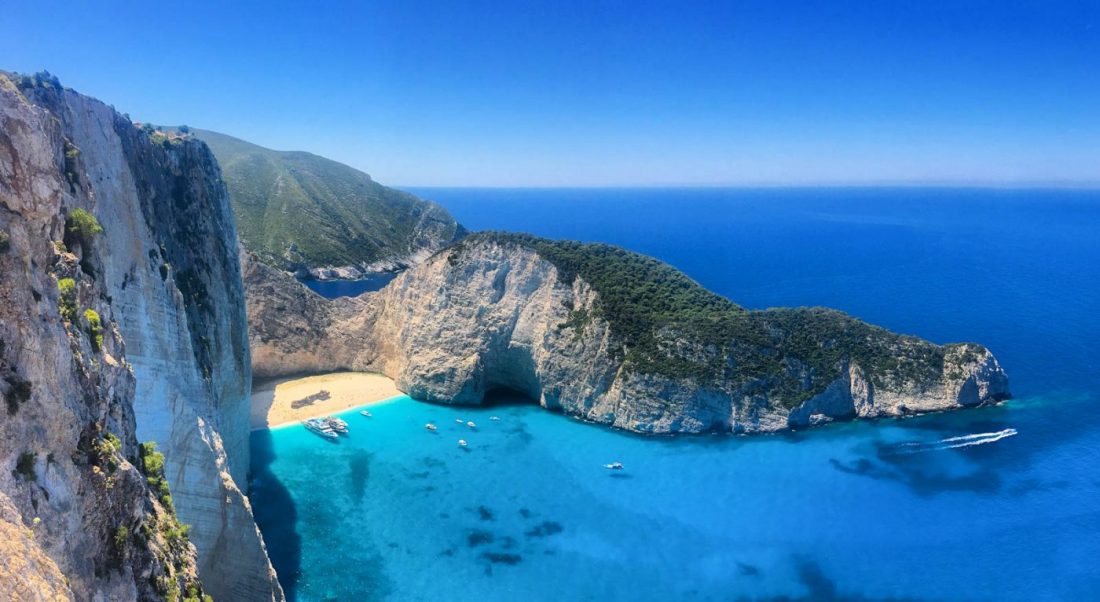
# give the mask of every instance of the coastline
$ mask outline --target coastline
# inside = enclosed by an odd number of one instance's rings
[[[320,375],[285,377],[265,381],[254,385],[251,395],[250,431],[270,429],[299,423],[311,418],[335,414],[354,408],[382,402],[403,395],[393,380],[381,374],[362,372],[335,372]]]

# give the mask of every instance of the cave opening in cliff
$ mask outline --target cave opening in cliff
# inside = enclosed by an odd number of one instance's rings
[[[537,398],[529,393],[507,386],[493,386],[488,389],[483,398],[483,405],[490,406],[525,405],[538,404]]]

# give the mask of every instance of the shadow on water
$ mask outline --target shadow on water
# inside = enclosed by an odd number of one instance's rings
[[[805,591],[805,595],[784,595],[752,598],[748,597],[736,598],[740,601],[774,602],[919,602],[919,598],[904,598],[890,597],[882,598],[870,597],[857,593],[841,591],[835,581],[828,576],[817,562],[804,556],[795,555],[792,559],[798,582]],[[743,575],[756,576],[760,574],[755,566],[738,563]],[[744,571],[747,566],[748,572]]]
[[[272,432],[265,429],[251,432],[251,455],[249,495],[255,518],[263,536],[269,556],[288,601],[292,602],[297,599],[297,584],[301,569],[301,541],[297,531],[298,513],[289,491],[270,469],[275,457]]]
[[[968,492],[985,495],[999,494],[1022,495],[1032,492],[1061,488],[1067,485],[1066,481],[1014,477],[1029,468],[1055,448],[1069,444],[1090,433],[1090,422],[1066,417],[1082,414],[1083,408],[1096,402],[1093,397],[1047,402],[974,409],[910,419],[900,423],[910,435],[905,441],[875,441],[871,451],[851,461],[829,460],[836,470],[877,480],[895,481],[907,486],[917,495],[928,497],[947,492]],[[969,469],[960,473],[957,459],[965,460]],[[1012,429],[1013,435],[1000,439],[996,434]]]

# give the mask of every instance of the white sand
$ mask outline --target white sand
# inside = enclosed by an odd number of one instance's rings
[[[254,383],[251,408],[251,428],[255,430],[301,421],[309,418],[333,414],[353,407],[386,400],[403,394],[396,387],[394,381],[381,374],[357,372],[341,372],[314,376],[286,378]]]

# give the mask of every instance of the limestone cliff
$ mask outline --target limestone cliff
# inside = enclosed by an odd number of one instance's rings
[[[6,249],[0,257],[0,291],[4,295],[1,337],[9,414],[1,422],[0,463],[33,467],[20,476],[0,475],[0,492],[11,499],[24,526],[34,524],[35,540],[66,578],[76,599],[171,598],[181,587],[150,589],[150,575],[168,574],[173,561],[193,575],[196,567],[208,593],[225,600],[270,600],[283,598],[246,499],[239,488],[248,466],[248,402],[251,375],[234,223],[216,162],[201,142],[143,131],[108,106],[60,86],[53,78],[0,75],[0,222]],[[133,549],[158,540],[150,515],[171,515],[171,507],[190,528],[191,549],[174,518],[163,524],[178,562],[152,550],[143,556]],[[150,464],[151,452],[137,441],[155,441],[165,461]],[[143,465],[145,479],[133,465]]]
[[[254,262],[245,262],[245,274],[254,373],[261,376],[343,369],[382,371],[414,398],[444,403],[481,403],[488,392],[501,387],[521,392],[549,409],[638,432],[766,432],[811,425],[840,418],[894,416],[990,403],[1008,396],[1007,379],[993,355],[976,343],[938,346],[916,338],[897,335],[832,310],[809,308],[749,311],[708,292],[665,264],[613,247],[549,241],[520,235],[478,234],[440,253],[401,275],[380,292],[329,301],[313,294],[285,274]]]

